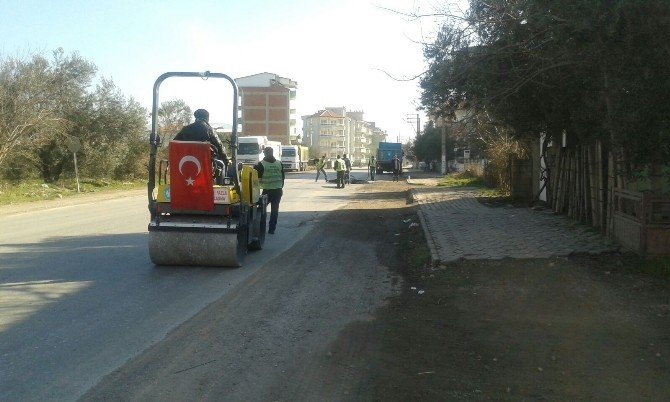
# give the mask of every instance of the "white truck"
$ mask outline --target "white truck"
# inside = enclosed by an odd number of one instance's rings
[[[304,146],[296,145],[283,145],[282,148],[281,160],[284,170],[289,170],[302,171],[306,170],[309,158],[309,148]]]
[[[281,160],[281,150],[282,146],[280,142],[276,141],[271,141],[265,136],[240,136],[238,140],[238,144],[237,161],[245,165],[255,165],[261,161],[264,156],[263,151],[266,147],[270,147],[274,150],[273,155],[279,160]]]

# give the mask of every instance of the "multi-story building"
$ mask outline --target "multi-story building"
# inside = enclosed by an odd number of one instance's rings
[[[303,121],[303,133],[304,143],[318,150],[319,155],[326,155],[326,159],[334,159],[338,155],[346,154],[347,144],[348,128],[346,116],[339,115],[330,110],[321,110],[312,115],[302,117]]]
[[[281,77],[276,74],[266,72],[235,79],[240,91],[241,135],[248,135],[266,136],[271,140],[287,145],[298,142],[299,135],[296,124],[295,111],[291,106],[296,96],[297,82],[287,78]]]
[[[375,123],[363,121],[363,111],[347,112],[345,107],[328,107],[312,115],[302,116],[303,124],[303,135],[304,143],[317,149],[320,155],[325,154],[327,158],[334,158],[338,155],[348,154],[354,166],[366,166],[370,156],[375,154],[378,143],[384,140],[386,134],[381,130],[375,127]]]
[[[348,112],[347,115],[352,119],[351,142],[351,151],[350,151],[352,163],[356,166],[363,166],[367,165],[369,158],[376,153],[377,146],[374,145],[374,135],[376,131],[375,123],[365,121],[363,117],[363,111],[357,111],[355,112]],[[375,143],[378,144],[379,140]]]

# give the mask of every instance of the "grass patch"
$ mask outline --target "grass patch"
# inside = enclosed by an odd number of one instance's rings
[[[422,267],[430,266],[431,262],[431,252],[421,232],[417,230],[418,233],[412,237],[407,245],[408,250],[406,262],[408,265],[415,269]]]
[[[54,183],[47,184],[40,180],[29,180],[18,183],[14,183],[4,182],[0,183],[0,205],[12,205],[37,201],[48,200],[75,196],[81,193],[92,193],[120,191],[140,189],[146,186],[146,181],[117,181],[105,179],[85,179],[80,181],[79,188],[80,192],[77,191],[77,184],[75,180],[65,180]]]
[[[485,188],[477,192],[477,197],[496,198],[501,198],[506,197],[506,194],[500,190],[499,189],[495,189]]]
[[[463,173],[451,174],[443,177],[437,185],[443,187],[485,187],[485,184],[483,178],[476,175],[467,171]]]

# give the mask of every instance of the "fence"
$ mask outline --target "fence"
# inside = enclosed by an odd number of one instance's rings
[[[670,195],[657,195],[651,192],[637,192],[615,189],[613,195],[612,234],[623,246],[639,253],[651,256],[670,256]]]

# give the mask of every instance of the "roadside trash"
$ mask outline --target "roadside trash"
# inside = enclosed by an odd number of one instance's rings
[[[417,227],[420,225],[417,223],[412,223],[408,226],[411,228],[413,227]]]
[[[411,219],[407,218],[409,219],[404,219],[403,222],[406,223],[411,222]]]
[[[412,287],[411,285],[410,290],[416,291],[420,295],[424,294],[426,292],[422,289],[420,289],[417,291],[417,287],[413,286]]]
[[[397,233],[393,235],[398,236],[401,234]]]

